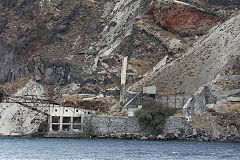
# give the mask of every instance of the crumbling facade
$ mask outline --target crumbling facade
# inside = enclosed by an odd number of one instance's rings
[[[83,130],[82,125],[83,121],[84,113],[81,109],[72,107],[66,107],[55,105],[54,104],[49,107],[49,116],[48,120],[49,128],[49,132],[67,131],[82,132]]]

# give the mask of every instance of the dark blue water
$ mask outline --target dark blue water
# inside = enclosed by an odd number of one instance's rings
[[[229,143],[207,142],[190,142],[168,141],[151,141],[129,140],[121,140],[77,139],[55,139],[33,138],[0,138],[0,159],[12,160],[13,159],[32,160],[36,159],[49,160],[56,160],[69,159],[73,160],[77,159],[90,160],[162,160],[240,160],[240,143]]]

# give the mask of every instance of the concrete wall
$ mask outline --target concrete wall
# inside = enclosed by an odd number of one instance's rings
[[[137,119],[133,117],[112,116],[97,116],[95,117],[85,117],[84,120],[84,131],[86,134],[90,134],[98,136],[105,136],[113,134],[113,135],[120,136],[120,135],[128,133],[133,134],[137,134],[142,133],[142,132],[139,126]]]
[[[81,108],[68,107],[64,107],[57,105],[53,106],[55,105],[51,105],[49,108],[49,114],[53,116],[58,116],[73,117],[78,117],[84,115],[84,110],[80,109]]]
[[[155,96],[155,98],[163,103],[165,103],[172,107],[179,109],[182,109],[184,105],[187,101],[188,99],[192,97],[192,95],[188,94],[177,94],[175,95],[167,95]],[[148,94],[144,94],[142,93],[138,95],[129,105],[129,106],[134,105],[138,104],[136,103],[141,103],[145,98],[149,96]],[[126,92],[125,97],[127,102],[131,100],[136,94],[137,93]]]
[[[179,94],[175,95],[168,95],[158,96],[157,99],[164,103],[166,103],[170,106],[178,109],[182,109],[182,108],[187,101],[191,96],[191,95],[182,94]]]
[[[189,99],[188,103],[185,104],[183,108],[183,114],[186,118],[190,116],[192,114],[203,114],[205,111],[207,103],[208,104],[216,104],[217,98],[212,92],[210,88],[206,86],[202,86],[204,87],[200,87],[194,94],[193,97]]]

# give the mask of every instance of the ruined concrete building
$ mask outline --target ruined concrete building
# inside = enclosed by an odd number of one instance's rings
[[[82,130],[83,117],[85,113],[85,112],[78,108],[71,107],[55,106],[53,105],[49,107],[49,116],[48,120],[49,126],[49,132],[58,131],[72,131],[81,132]]]

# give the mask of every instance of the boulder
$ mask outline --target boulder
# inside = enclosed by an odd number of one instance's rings
[[[157,138],[159,140],[164,140],[166,138],[162,135],[158,135]]]

